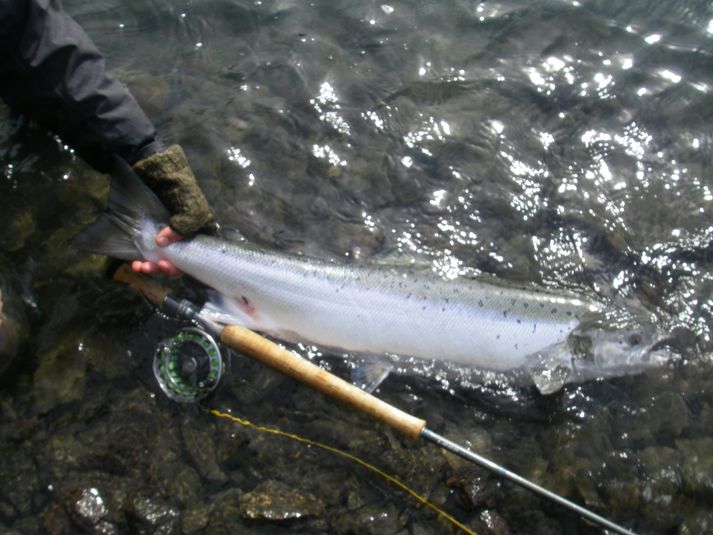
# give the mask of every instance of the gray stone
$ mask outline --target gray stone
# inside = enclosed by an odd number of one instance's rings
[[[325,510],[325,505],[322,500],[305,491],[291,488],[278,481],[270,480],[260,484],[254,489],[243,496],[240,503],[240,512],[242,517],[249,520],[288,521],[313,516],[321,516]]]

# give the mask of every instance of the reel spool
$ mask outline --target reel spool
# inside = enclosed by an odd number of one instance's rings
[[[170,399],[180,402],[194,402],[206,396],[216,388],[221,378],[223,371],[223,360],[220,349],[214,338],[204,331],[194,327],[186,327],[174,336],[161,342],[154,355],[153,366],[154,374],[161,389]]]

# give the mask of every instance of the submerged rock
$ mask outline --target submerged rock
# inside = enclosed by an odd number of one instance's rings
[[[465,468],[460,470],[446,481],[446,485],[450,488],[457,489],[456,500],[459,506],[467,510],[472,510],[483,507],[493,507],[498,499],[500,492],[500,484],[494,477],[484,470],[473,468]]]
[[[180,531],[180,515],[177,509],[167,504],[160,499],[141,494],[134,496],[129,505],[128,513],[131,519],[132,532],[142,534],[161,535],[178,534]]]
[[[16,295],[16,290],[4,276],[2,267],[0,263],[0,380],[9,375],[18,365],[23,349],[29,334],[29,327],[23,305]]]
[[[86,378],[86,361],[77,343],[78,333],[72,329],[64,333],[63,339],[58,340],[39,357],[39,366],[35,372],[33,390],[36,400],[37,410],[41,413],[46,413],[64,403],[77,400],[83,397]]]
[[[369,534],[380,535],[392,535],[397,533],[405,527],[407,523],[407,518],[398,511],[395,505],[391,504],[375,503],[370,503],[357,511],[339,514],[336,519],[332,521],[331,526],[334,533],[341,534],[354,534],[365,535]]]
[[[284,521],[294,520],[312,516],[321,516],[325,510],[325,505],[322,500],[302,490],[293,489],[278,481],[270,480],[260,484],[254,489],[243,496],[240,505],[240,514],[244,519],[251,520]]]
[[[10,505],[21,514],[28,514],[37,504],[39,498],[40,480],[34,463],[21,448],[17,448],[13,445],[3,444],[0,448],[0,487],[0,496],[9,503],[4,506]]]
[[[0,235],[0,249],[11,252],[18,251],[25,247],[27,242],[36,235],[37,229],[36,220],[31,212],[16,210],[7,220],[4,231]]]
[[[246,534],[262,532],[258,526],[254,531],[247,526],[240,512],[240,504],[243,493],[239,488],[232,488],[214,494],[205,502],[199,502],[182,513],[182,531],[188,535],[195,533],[209,533],[213,535],[232,535],[236,533]]]
[[[683,465],[682,470],[683,486],[686,492],[701,495],[699,496],[709,498],[713,497],[713,438],[708,437],[699,439],[681,439],[676,441],[677,450],[683,454]]]
[[[88,532],[94,535],[113,535],[119,533],[119,528],[106,518],[110,512],[106,504],[104,499],[96,487],[87,487],[77,492],[74,498],[67,503],[65,507],[74,522]]]
[[[209,481],[215,483],[224,483],[229,479],[221,469],[217,461],[218,457],[215,442],[213,437],[214,433],[213,426],[208,426],[208,428],[203,430],[196,426],[196,421],[186,417],[182,422],[181,427],[181,431],[184,443],[194,462],[197,469],[201,475]]]

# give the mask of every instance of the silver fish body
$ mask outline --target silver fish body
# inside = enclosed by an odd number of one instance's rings
[[[576,297],[522,289],[476,280],[445,280],[432,273],[393,268],[341,265],[313,259],[260,250],[206,236],[199,236],[151,253],[169,260],[181,270],[215,289],[225,297],[233,313],[247,327],[265,332],[288,341],[299,341],[361,353],[387,353],[429,359],[437,359],[494,370],[507,370],[523,366],[528,356],[565,340],[583,313],[598,310],[598,306]]]

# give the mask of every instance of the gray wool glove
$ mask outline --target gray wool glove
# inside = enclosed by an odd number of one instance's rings
[[[178,233],[184,235],[191,235],[210,224],[213,220],[213,214],[204,196],[189,165],[184,152],[179,145],[173,145],[163,151],[156,153],[134,164],[133,168],[137,173],[161,200],[172,215],[169,221],[170,226]]]

